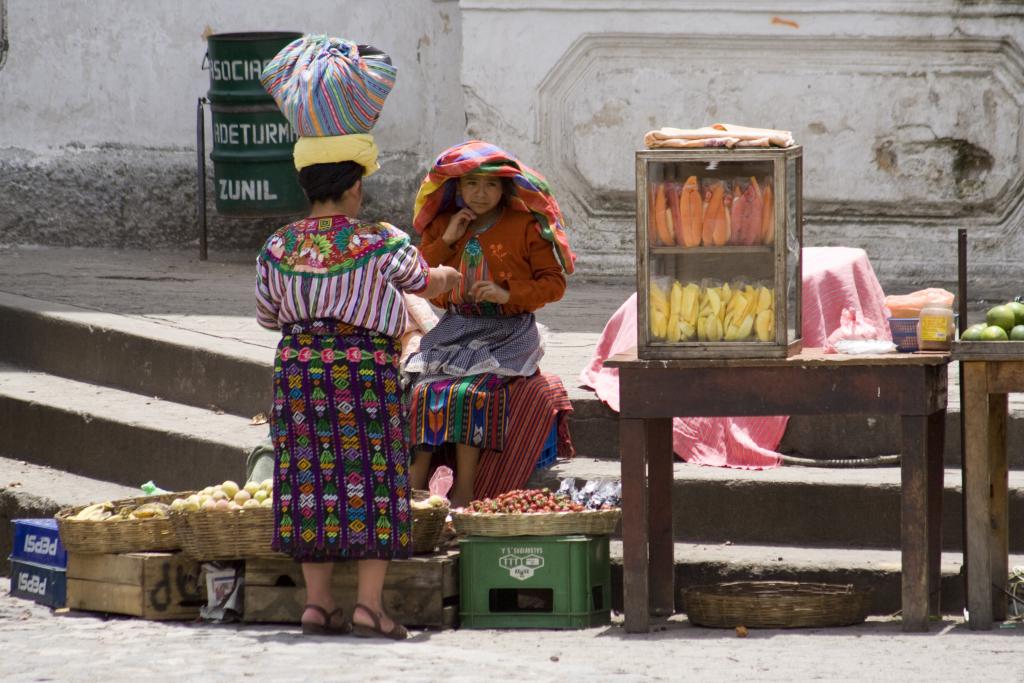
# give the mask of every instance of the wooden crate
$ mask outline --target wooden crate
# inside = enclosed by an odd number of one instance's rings
[[[384,585],[383,600],[386,611],[400,623],[409,626],[437,628],[455,628],[458,616],[458,551],[451,550],[391,562]],[[305,601],[305,590],[300,566],[291,560],[254,559],[246,561],[245,580],[245,603],[243,621],[255,623],[299,623]],[[355,603],[357,584],[356,562],[340,562],[335,565],[333,576],[333,591],[336,602],[350,617]]]
[[[199,617],[199,609],[206,601],[205,587],[202,581],[200,564],[179,552],[142,552],[121,554],[90,554],[68,553],[67,580],[67,606],[73,609],[129,615],[151,620],[189,620]]]

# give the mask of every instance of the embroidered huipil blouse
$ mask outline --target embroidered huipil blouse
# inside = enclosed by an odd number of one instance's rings
[[[476,280],[491,280],[510,292],[508,303],[498,306],[489,303],[488,307],[505,315],[515,315],[534,311],[561,298],[566,290],[566,280],[551,244],[540,235],[534,217],[524,212],[506,209],[494,225],[478,234],[468,230],[456,243],[450,246],[443,241],[442,236],[452,215],[448,213],[439,215],[423,233],[419,249],[430,266],[448,265],[457,269],[464,275],[459,287],[431,300],[434,305],[452,310],[472,309],[474,305],[466,299],[467,292]]]
[[[404,232],[387,223],[362,222],[343,216],[301,219],[276,231],[266,242],[257,259],[257,321],[267,329],[279,329],[283,324],[326,317],[373,330],[397,338],[405,331],[407,311],[402,292],[416,293],[426,288],[429,277],[428,266]]]

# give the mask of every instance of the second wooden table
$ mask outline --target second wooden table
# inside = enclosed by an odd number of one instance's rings
[[[789,359],[640,361],[632,351],[609,359],[604,366],[619,368],[620,412],[620,453],[622,472],[625,631],[642,632],[649,630],[651,615],[667,616],[674,612],[674,578],[672,508],[673,464],[672,417],[687,417],[848,414],[897,415],[902,417],[901,508],[903,630],[927,631],[929,611],[938,614],[939,600],[942,481],[948,354],[895,354],[875,356],[826,355],[820,349],[809,349]]]

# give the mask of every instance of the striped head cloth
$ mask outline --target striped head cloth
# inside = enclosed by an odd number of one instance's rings
[[[452,147],[440,154],[422,182],[415,199],[413,226],[420,235],[440,213],[457,211],[455,199],[457,182],[452,181],[471,173],[483,173],[511,179],[513,191],[508,204],[512,209],[531,213],[536,220],[541,235],[552,243],[556,255],[565,272],[573,273],[575,258],[564,229],[564,219],[547,181],[542,175],[521,162],[509,152],[487,142],[471,140]]]
[[[307,35],[288,44],[264,68],[260,79],[298,135],[318,137],[368,133],[376,123],[385,100],[394,85],[397,70],[383,53],[364,46],[365,55],[355,43],[339,38],[322,35]]]

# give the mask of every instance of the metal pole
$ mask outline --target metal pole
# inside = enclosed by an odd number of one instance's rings
[[[204,98],[198,98],[197,103],[196,129],[197,151],[197,217],[199,225],[199,260],[204,261],[208,259],[207,240],[206,191],[205,141]]]
[[[958,364],[959,380],[960,422],[960,443],[962,527],[961,532],[963,555],[962,571],[964,583],[963,595],[967,595],[967,573],[968,561],[966,491],[967,487],[967,466],[965,454],[965,427],[964,413],[965,395],[963,378],[964,374],[964,364],[961,360]],[[961,336],[967,326],[968,297],[967,280],[967,230],[961,227],[958,231],[958,274],[957,293],[959,318],[958,327],[958,332]]]

